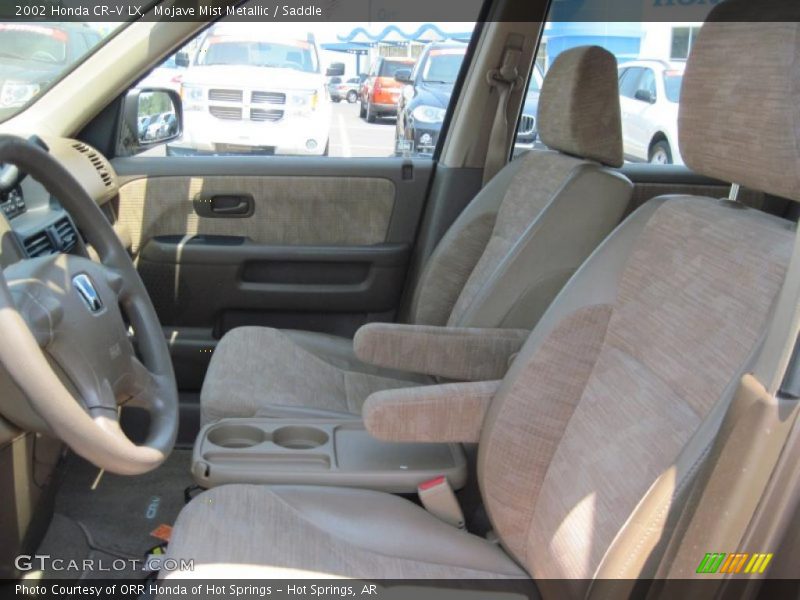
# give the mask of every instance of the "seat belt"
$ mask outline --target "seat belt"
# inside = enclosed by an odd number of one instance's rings
[[[445,476],[440,476],[419,484],[417,490],[420,501],[426,510],[441,520],[459,529],[465,529],[465,521],[463,513],[453,490]]]
[[[510,96],[513,91],[524,84],[518,72],[518,68],[522,53],[521,49],[513,47],[509,44],[505,48],[500,68],[490,70],[487,74],[487,83],[497,90],[498,96],[497,106],[488,144],[484,168],[483,181],[484,186],[498,172],[504,167],[507,160],[507,145],[509,126],[507,115]]]

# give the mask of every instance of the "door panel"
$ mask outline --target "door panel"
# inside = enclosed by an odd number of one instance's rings
[[[139,254],[138,268],[163,323],[179,327],[200,327],[212,325],[217,337],[227,330],[224,323],[230,312],[262,312],[279,311],[331,313],[331,323],[316,329],[336,331],[335,313],[386,313],[394,310],[403,285],[410,249],[408,244],[379,244],[371,246],[275,246],[255,243],[243,237],[202,235],[186,239],[179,236],[161,236],[150,239]],[[263,324],[265,317],[253,318],[254,324]]]
[[[395,200],[395,184],[385,178],[240,176],[207,176],[201,177],[171,176],[142,178],[124,184],[119,191],[119,226],[129,231],[135,253],[155,237],[167,235],[206,235],[243,237],[260,244],[311,245],[367,245],[385,242]],[[214,212],[214,200],[227,196],[252,197],[252,215],[243,217]]]
[[[354,159],[261,157],[138,157],[113,160],[121,185],[114,209],[115,227],[130,246],[170,343],[181,390],[198,390],[217,339],[234,326],[251,325],[296,328],[350,336],[365,322],[393,319],[398,308],[432,170],[429,159]]]

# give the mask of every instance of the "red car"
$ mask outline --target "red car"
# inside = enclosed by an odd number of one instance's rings
[[[401,69],[412,69],[415,62],[413,58],[379,57],[373,64],[366,79],[363,83],[360,92],[361,103],[360,116],[372,124],[378,117],[397,116],[398,101],[403,85],[395,80],[395,73]]]

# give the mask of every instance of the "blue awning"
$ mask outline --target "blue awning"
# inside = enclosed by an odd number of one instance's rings
[[[454,40],[468,42],[472,36],[472,32],[445,32],[436,25],[428,22],[412,32],[405,32],[396,25],[389,25],[377,34],[371,34],[363,27],[357,27],[348,34],[343,36],[337,36],[340,42],[362,44],[369,46],[380,43],[407,43],[413,41],[423,43],[448,40]]]

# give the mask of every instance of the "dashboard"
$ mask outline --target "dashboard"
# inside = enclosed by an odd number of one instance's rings
[[[5,220],[7,225],[0,229],[9,231],[12,235],[15,256],[0,256],[0,264],[9,264],[19,259],[40,257],[58,253],[86,253],[85,245],[74,222],[57,198],[50,195],[44,187],[32,178],[20,173],[12,178],[7,167],[0,164],[0,221]],[[81,142],[63,138],[38,140],[78,181],[91,198],[101,206],[117,194],[116,175],[107,160],[95,149]],[[9,248],[4,245],[3,254]]]

